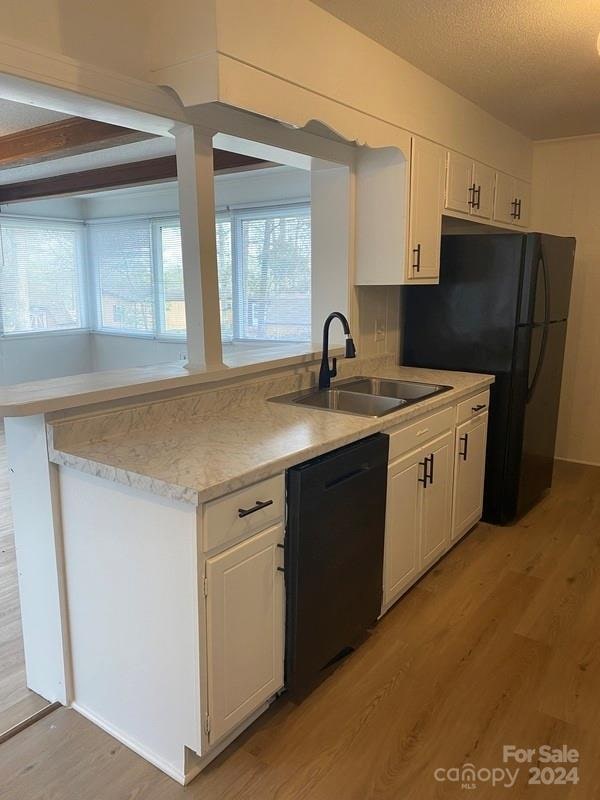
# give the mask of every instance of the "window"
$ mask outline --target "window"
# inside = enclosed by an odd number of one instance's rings
[[[186,330],[186,324],[180,225],[177,219],[154,223],[154,230],[157,252],[159,300],[158,317],[160,332],[172,336],[185,336]]]
[[[83,247],[83,225],[10,220],[0,222],[0,262],[1,272],[0,283],[2,306],[2,333],[8,334],[75,329],[83,327],[85,323],[82,298],[81,270]]]
[[[309,204],[295,206],[267,208],[231,212],[217,220],[217,251],[222,337],[224,341],[240,340],[287,341],[302,342],[311,340],[311,225]]]
[[[310,209],[304,206],[296,208],[254,211],[235,215],[236,242],[237,246],[235,270],[236,296],[235,318],[237,338],[244,339],[286,341],[309,341],[311,337],[311,232]]]
[[[99,329],[146,334],[155,334],[155,313],[151,226],[148,220],[130,220],[121,222],[93,224],[89,225],[89,249],[91,266],[96,279],[97,291],[97,322]]]

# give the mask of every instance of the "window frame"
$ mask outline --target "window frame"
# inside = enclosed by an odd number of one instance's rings
[[[0,269],[4,264],[4,260],[1,230],[2,226],[17,227],[33,230],[45,228],[59,230],[71,230],[78,233],[76,241],[76,264],[79,325],[66,328],[56,328],[20,331],[6,331],[4,324],[5,315],[4,310],[5,303],[3,294],[0,290],[0,338],[10,339],[77,334],[89,332],[91,319],[88,298],[88,281],[89,277],[87,243],[85,221],[80,219],[68,219],[52,217],[42,217],[2,214],[0,218]]]

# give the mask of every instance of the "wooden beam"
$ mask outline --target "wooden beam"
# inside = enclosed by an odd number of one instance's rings
[[[83,171],[9,184],[0,185],[0,203],[6,203],[88,192],[176,179],[177,174],[176,156],[165,156],[157,158]],[[260,159],[235,153],[219,150],[213,150],[214,172],[231,171],[238,171],[269,163]]]
[[[0,137],[0,170],[18,167],[141,141],[155,137],[151,134],[103,122],[76,117],[72,117]]]

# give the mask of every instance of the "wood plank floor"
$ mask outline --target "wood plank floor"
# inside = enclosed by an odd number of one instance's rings
[[[600,469],[559,463],[554,491],[516,527],[503,529],[480,525],[382,619],[367,642],[299,707],[283,698],[185,790],[71,710],[61,709],[0,747],[0,797],[19,800],[259,800],[302,798],[309,800],[426,800],[449,797],[571,799],[591,800],[600,796]],[[580,751],[580,784],[573,786],[526,785],[527,770],[523,768],[513,788],[492,787],[483,781],[472,791],[434,779],[434,770],[472,763],[478,767],[501,768],[503,744],[531,747],[567,745]]]
[[[16,564],[5,443],[3,430],[0,428],[0,734],[48,704],[45,700],[27,688],[25,678],[25,668]]]

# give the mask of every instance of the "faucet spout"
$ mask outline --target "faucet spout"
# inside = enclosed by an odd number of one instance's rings
[[[323,331],[323,340],[322,357],[319,375],[319,389],[326,389],[330,388],[332,378],[337,376],[337,359],[333,357],[331,366],[330,367],[328,350],[329,346],[329,329],[332,322],[336,318],[341,322],[344,332],[346,340],[345,349],[345,358],[356,358],[356,349],[352,338],[348,321],[346,317],[340,312],[335,311],[330,314],[325,321]]]

